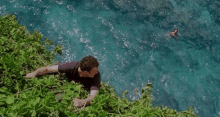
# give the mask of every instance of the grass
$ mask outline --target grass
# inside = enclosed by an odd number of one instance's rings
[[[41,67],[51,66],[55,63],[54,60],[55,53],[62,55],[62,46],[58,44],[51,52],[47,51],[45,46],[41,45],[42,34],[38,31],[35,30],[32,34],[23,26],[16,21],[16,16],[9,14],[0,18],[0,88],[0,116],[5,117],[49,117],[63,117],[67,116],[72,117],[196,117],[192,107],[184,111],[178,112],[165,106],[155,107],[150,104],[152,103],[151,92],[152,84],[148,84],[141,89],[141,99],[130,102],[125,97],[126,91],[124,91],[121,97],[117,97],[113,88],[105,83],[101,81],[101,87],[98,95],[91,101],[91,105],[81,109],[77,109],[73,108],[73,100],[76,96],[78,99],[87,98],[89,93],[83,89],[81,84],[78,84],[72,81],[68,82],[64,74],[59,73],[50,75],[47,74],[28,79],[24,78],[25,74],[32,72]],[[58,92],[63,92],[64,94],[62,101],[60,102],[56,100],[55,95]],[[47,45],[53,44],[53,42],[46,38],[45,43]]]

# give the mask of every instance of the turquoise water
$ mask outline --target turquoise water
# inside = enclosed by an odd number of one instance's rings
[[[53,40],[55,45],[60,44],[64,47],[63,56],[56,54],[55,60],[60,62],[76,60],[79,61],[86,55],[92,55],[96,57],[100,63],[99,70],[101,74],[101,80],[109,84],[114,87],[117,95],[121,96],[122,92],[126,90],[128,91],[127,97],[130,101],[134,100],[135,94],[135,87],[139,90],[148,83],[152,83],[154,87],[152,95],[153,101],[153,105],[165,105],[178,111],[182,111],[194,105],[194,111],[198,116],[205,117],[220,117],[220,94],[219,90],[220,84],[220,79],[219,74],[220,68],[219,64],[220,54],[219,38],[220,30],[220,1],[198,0],[193,1],[189,0],[184,1],[176,0],[116,0],[112,1],[108,0],[96,0],[92,1],[86,0],[65,1],[59,0],[49,0],[45,1],[39,0],[1,0],[0,5],[0,17],[9,13],[16,15],[20,23],[26,26],[31,33],[35,30],[39,30],[44,36],[42,40],[42,45],[45,37]],[[179,31],[179,41],[176,41],[172,38],[164,37],[167,33],[174,30],[176,27]],[[53,49],[48,46],[48,50]]]

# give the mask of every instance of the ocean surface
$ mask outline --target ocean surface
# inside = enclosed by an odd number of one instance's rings
[[[9,14],[14,14],[22,25],[26,26],[31,33],[35,30],[39,30],[44,36],[42,39],[42,45],[46,37],[54,42],[53,47],[47,46],[47,50],[52,50],[56,44],[60,44],[64,47],[63,56],[56,54],[55,61],[65,62],[69,62],[73,60],[79,61],[87,55],[91,55],[97,58],[100,64],[99,70],[101,74],[101,81],[105,82],[115,88],[116,93],[120,98],[123,91],[127,90],[128,94],[126,96],[130,101],[141,98],[134,94],[136,87],[140,93],[142,87],[149,83],[153,84],[152,92],[153,104],[158,106],[163,105],[181,111],[193,106],[195,114],[201,117],[220,117],[220,64],[220,43],[219,39],[220,33],[220,0],[92,0],[0,0],[0,17]],[[179,36],[176,40],[165,35],[177,28]]]

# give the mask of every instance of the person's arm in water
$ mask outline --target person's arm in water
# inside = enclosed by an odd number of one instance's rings
[[[170,37],[170,33],[166,33],[168,34],[165,34],[165,36]]]
[[[177,42],[179,39],[179,35],[177,33],[174,37],[174,38]]]

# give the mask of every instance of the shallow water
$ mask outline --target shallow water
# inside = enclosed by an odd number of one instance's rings
[[[219,93],[220,81],[219,73],[220,45],[219,37],[220,31],[220,1],[198,0],[193,1],[189,0],[184,1],[178,0],[144,0],[112,0],[96,0],[92,2],[88,0],[77,0],[73,1],[51,0],[44,1],[38,0],[1,0],[0,5],[0,17],[9,13],[16,15],[20,23],[26,26],[31,33],[35,30],[39,30],[44,36],[42,40],[42,45],[45,37],[53,40],[55,45],[60,44],[64,47],[63,56],[56,54],[55,61],[65,62],[75,60],[80,61],[85,55],[91,55],[97,58],[100,64],[99,70],[101,74],[101,80],[109,84],[114,87],[117,95],[121,96],[122,92],[126,90],[128,91],[127,97],[130,101],[134,99],[135,95],[135,87],[139,90],[148,83],[152,83],[154,87],[152,96],[153,100],[153,105],[165,105],[178,111],[182,111],[194,105],[194,112],[201,117],[216,117],[220,116],[220,91]],[[176,28],[179,30],[179,40],[175,42],[175,39],[163,36]],[[53,49],[48,46],[48,50]]]

